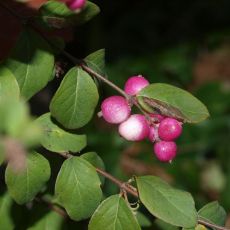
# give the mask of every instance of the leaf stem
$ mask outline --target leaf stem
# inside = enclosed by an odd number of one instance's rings
[[[121,190],[125,190],[126,191],[130,194],[136,197],[138,197],[138,194],[137,189],[130,185],[127,185],[127,183],[123,182],[118,179],[114,177],[110,174],[106,172],[99,168],[95,168],[97,172],[103,176],[111,181],[119,187],[120,187]],[[73,155],[67,152],[56,152],[60,155],[65,158],[69,158],[74,157]]]
[[[205,227],[210,227],[217,230],[229,230],[229,228],[224,227],[211,223],[200,218],[198,219],[198,223],[207,226]]]

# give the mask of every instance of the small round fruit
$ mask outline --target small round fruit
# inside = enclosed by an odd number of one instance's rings
[[[119,134],[124,138],[127,140],[132,141],[139,141],[143,140],[148,137],[149,133],[149,126],[145,118],[145,116],[139,114],[136,114],[132,115],[125,121],[119,125]]]
[[[152,142],[155,142],[158,138],[158,129],[157,125],[153,126],[150,126],[149,131],[148,139]]]
[[[69,0],[65,1],[67,6],[72,10],[82,9],[85,5],[86,4],[86,0]]]
[[[180,122],[175,119],[171,118],[164,118],[160,123],[159,127],[158,132],[160,139],[164,140],[165,141],[170,141],[174,140],[180,136],[182,132],[182,127]]]
[[[127,94],[131,95],[135,95],[141,90],[145,87],[149,85],[148,79],[147,81],[142,75],[137,75],[139,76],[133,76],[128,79],[125,84],[124,90]]]
[[[164,119],[166,118],[164,116],[159,114],[154,114],[152,113],[151,112],[150,117],[157,122],[154,123],[159,123]]]
[[[124,121],[130,116],[131,110],[130,106],[129,106],[127,101],[124,97],[120,96],[112,96],[107,98],[102,102],[101,107],[102,115],[105,120],[109,123],[116,124],[118,124]]]
[[[177,152],[177,146],[175,142],[171,141],[170,142],[164,141],[160,141],[154,144],[154,151],[156,156],[160,161],[164,162],[168,162],[172,161],[175,157]]]

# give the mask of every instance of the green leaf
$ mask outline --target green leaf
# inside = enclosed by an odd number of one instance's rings
[[[149,211],[152,214],[158,218],[168,223],[173,225],[187,228],[191,228],[196,226],[197,222],[197,213],[195,207],[194,201],[192,197],[189,193],[179,190],[173,188],[168,184],[157,177],[153,176],[145,176],[141,177],[136,177],[136,181],[138,189],[140,200]]]
[[[1,166],[5,159],[5,152],[4,145],[2,141],[2,138],[0,141],[0,166]]]
[[[198,214],[200,218],[208,221],[215,224],[222,226],[224,226],[227,216],[226,212],[222,206],[221,207],[217,201],[215,201],[210,203],[209,203],[202,208],[198,211]]]
[[[83,149],[86,145],[86,135],[79,135],[68,132],[64,130],[57,125],[53,122],[50,116],[50,113],[47,113],[38,118],[36,122],[42,126],[43,130],[43,135],[41,141],[42,146],[51,151],[56,152],[64,152],[69,151],[74,152],[78,152]]]
[[[182,228],[182,230],[207,230],[210,228],[207,228],[203,225],[199,224],[194,228],[188,228],[190,229],[186,228]],[[214,230],[215,230],[215,229],[214,228]]]
[[[0,125],[0,129],[4,131],[4,133],[5,133],[11,137],[16,139],[21,142],[21,143],[27,147],[35,146],[35,145],[39,144],[42,132],[41,127],[37,124],[34,123],[34,121],[30,115],[28,110],[29,110],[28,106],[24,101],[18,100],[16,101],[7,101],[4,103],[0,103],[0,118],[1,122]]]
[[[152,84],[146,87],[138,93],[137,97],[140,104],[143,108],[149,112],[157,112],[170,117],[174,117],[184,122],[193,123],[197,123],[202,121],[206,119],[209,115],[209,113],[205,105],[190,93],[182,89],[167,84],[159,83],[155,83],[157,84]]]
[[[100,11],[99,7],[95,4],[91,2],[87,1],[86,6],[81,10],[76,11],[72,11],[67,7],[65,3],[60,2],[56,1],[48,1],[41,6],[40,10],[41,18],[43,22],[47,26],[60,29],[61,28],[69,26],[73,26],[75,24],[79,25],[84,23],[88,21],[100,12]]]
[[[59,122],[65,127],[70,129],[74,129],[82,127],[88,123],[92,117],[96,106],[98,102],[99,97],[96,85],[90,76],[85,72],[82,69],[74,67],[67,73],[62,82],[60,86],[56,92],[51,102],[50,107],[51,115]]]
[[[52,76],[54,65],[54,57],[49,46],[45,40],[36,33],[31,30],[25,29],[21,34],[12,52],[10,58],[6,62],[7,65],[12,72],[15,76],[18,82],[21,91],[21,95],[26,99],[30,98],[39,91],[46,86]]]
[[[150,227],[152,224],[150,220],[142,213],[138,211],[136,215],[136,217],[140,226],[143,227]]]
[[[14,222],[13,218],[11,214],[12,209],[13,201],[11,198],[8,193],[5,193],[0,196],[0,226],[6,230],[13,230],[15,226],[14,227]]]
[[[160,228],[158,229],[165,230],[179,230],[179,228],[170,224],[167,223],[159,219],[157,219],[153,222]]]
[[[100,186],[100,180],[94,167],[89,163],[85,160],[79,157],[73,157],[66,160],[63,164],[57,178],[55,188],[55,194],[59,203],[65,208],[70,218],[77,221],[88,218],[90,217],[99,204],[102,198],[102,192]]]
[[[61,230],[63,225],[64,219],[61,215],[54,211],[50,210],[49,211],[44,208],[40,208],[40,209],[37,208],[36,210],[32,210],[31,214],[33,215],[33,213],[35,214],[33,217],[33,225],[27,229],[30,230],[47,230],[45,229],[54,230]],[[34,212],[37,211],[37,213]]]
[[[108,229],[108,227],[112,230],[139,230],[141,229],[137,221],[130,208],[127,204],[125,200],[119,195],[113,195],[108,198],[101,203],[91,218],[88,228],[90,230],[97,230]]]
[[[28,202],[32,200],[40,190],[44,187],[45,183],[49,180],[50,176],[50,169],[49,162],[41,155],[35,152],[31,152],[26,157],[25,168],[16,170],[9,163],[6,169],[5,178],[9,193],[15,201],[19,204],[23,204]]]
[[[12,73],[9,69],[1,65],[0,68],[0,103],[4,102],[2,101],[18,100],[19,98],[20,92],[18,84],[16,79]]]
[[[87,56],[84,60],[86,62],[87,66],[94,70],[96,72],[102,75],[105,75],[105,49],[101,49],[94,52]]]
[[[84,159],[94,166],[94,167],[99,168],[103,170],[105,170],[105,166],[103,160],[99,157],[97,153],[93,152],[87,152],[89,153],[85,153],[80,156],[80,157]],[[104,184],[104,182],[105,178],[101,175],[99,175],[100,179],[102,184]]]

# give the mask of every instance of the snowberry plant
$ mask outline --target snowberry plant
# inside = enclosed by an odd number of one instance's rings
[[[166,163],[176,160],[177,149],[176,140],[182,133],[182,128],[185,123],[197,123],[206,119],[209,115],[207,108],[200,101],[187,91],[168,84],[158,83],[151,84],[143,75],[128,77],[123,90],[109,80],[105,75],[104,66],[104,50],[100,50],[90,54],[82,60],[72,56],[64,50],[61,40],[50,38],[46,31],[55,30],[84,23],[100,12],[98,6],[91,2],[80,0],[57,1],[51,0],[44,3],[38,11],[35,17],[24,18],[4,1],[0,1],[0,7],[22,22],[22,30],[15,45],[6,59],[0,63],[0,118],[1,143],[0,162],[5,172],[5,182],[7,189],[0,197],[0,226],[4,229],[15,229],[15,223],[10,216],[10,210],[13,201],[20,205],[14,208],[30,211],[36,210],[36,202],[41,203],[50,210],[44,215],[39,216],[26,229],[61,229],[65,216],[75,221],[88,220],[88,230],[136,230],[141,229],[141,221],[137,218],[140,214],[138,206],[144,206],[153,217],[177,228],[190,229],[224,229],[226,214],[223,208],[216,202],[209,203],[199,210],[196,210],[194,199],[190,193],[174,188],[163,180],[153,175],[134,176],[127,182],[123,182],[108,173],[99,153],[91,152],[84,152],[87,142],[87,135],[78,133],[78,129],[87,125],[96,114],[100,114],[102,119],[117,128],[117,134],[127,141],[141,141],[148,140],[157,159]],[[66,73],[50,101],[49,111],[39,117],[35,118],[30,115],[28,101],[54,79],[56,70],[55,55],[61,56],[73,66]],[[64,158],[53,188],[49,178],[53,175],[50,165],[52,158],[56,153]],[[99,101],[98,80],[118,91],[116,95],[106,98],[101,98],[102,103],[98,106]],[[104,179],[108,179],[120,188],[120,193],[113,195],[103,195],[103,187]],[[132,196],[139,204],[134,210],[129,201]]]

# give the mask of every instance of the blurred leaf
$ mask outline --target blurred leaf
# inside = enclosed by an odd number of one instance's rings
[[[0,103],[0,120],[2,121],[0,124],[0,129],[6,133],[8,135],[13,138],[15,138],[22,142],[25,146],[29,147],[37,145],[39,143],[41,136],[41,127],[37,124],[34,123],[32,118],[29,115],[28,106],[25,102],[19,101],[11,101],[6,100],[4,103]]]
[[[141,201],[151,214],[164,221],[173,225],[188,228],[195,227],[197,223],[197,213],[195,209],[194,201],[192,197],[189,193],[179,190],[173,188],[168,184],[160,179],[154,176],[144,176],[142,177],[136,177],[136,179],[139,195]]]
[[[15,226],[14,227],[14,222],[13,218],[11,214],[11,210],[13,202],[13,201],[9,195],[8,193],[5,193],[0,195],[0,226],[4,228],[4,230],[13,230]]]
[[[19,99],[20,90],[17,82],[16,79],[10,70],[2,65],[0,65],[0,103],[3,101],[17,99],[15,100]]]
[[[154,112],[155,111],[167,116],[176,118],[185,121],[183,122],[196,123],[200,122],[206,119],[209,115],[208,111],[204,104],[203,104],[196,98],[188,92],[182,89],[167,84],[159,83],[155,83],[157,84],[152,84],[146,87],[137,94],[138,101],[142,106],[150,112]]]
[[[223,226],[225,225],[225,221],[227,216],[226,212],[222,206],[221,207],[217,201],[215,201],[210,203],[209,203],[203,207],[198,211],[198,214],[200,218],[206,220],[210,222],[218,225]]]
[[[208,83],[204,85],[203,85],[197,90],[196,95],[198,97],[204,102],[209,109],[211,116],[218,116],[218,117],[228,111],[228,109],[230,106],[230,88],[229,90],[227,86],[226,88],[226,84],[218,82],[211,82],[213,83]]]
[[[0,142],[0,166],[1,166],[5,159],[4,147],[1,139]]]
[[[136,217],[140,226],[143,227],[150,227],[152,224],[150,220],[142,213],[138,211],[136,215]]]
[[[87,161],[92,165],[97,168],[104,170],[105,170],[105,166],[103,161],[99,156],[97,153],[93,152],[89,152],[82,154],[80,157]],[[105,178],[101,175],[99,175],[100,179],[102,184],[104,184],[104,182]]]
[[[32,215],[32,219],[33,218],[33,214],[35,215],[34,222],[34,223],[30,228],[29,226],[28,230],[47,230],[45,229],[54,230],[61,230],[63,225],[64,219],[61,215],[54,211],[50,210],[47,212],[48,211],[43,208],[39,208],[41,209],[32,210],[30,214]],[[36,211],[37,213],[34,212]],[[43,214],[42,216],[40,215]]]
[[[121,230],[125,229],[126,230],[139,230],[141,229],[137,221],[130,208],[127,204],[125,200],[119,195],[113,195],[108,198],[101,203],[91,218],[88,228],[90,230],[99,230],[106,229]]]
[[[74,67],[67,73],[62,82],[59,88],[56,92],[51,102],[50,107],[51,115],[65,127],[70,129],[74,129],[79,128],[85,125],[89,122],[93,115],[96,106],[98,102],[99,97],[96,85],[90,76],[86,72],[79,68]]]
[[[41,6],[40,11],[41,17],[43,21],[47,26],[60,29],[61,28],[69,26],[73,26],[75,24],[82,24],[86,22],[92,18],[100,12],[100,11],[99,7],[95,4],[91,2],[87,1],[86,6],[80,11],[73,11],[68,8],[65,3],[60,2],[56,1],[48,1]]]
[[[179,228],[170,224],[167,223],[159,219],[156,219],[154,223],[162,230],[178,230]]]
[[[11,164],[8,164],[5,175],[5,178],[9,193],[15,201],[19,204],[23,204],[28,202],[32,200],[40,190],[44,187],[45,183],[49,180],[50,176],[50,169],[49,162],[41,155],[35,152],[27,154],[26,158],[25,167],[19,169],[13,168]]]
[[[29,29],[25,29],[21,34],[18,40],[16,45],[13,50],[10,57],[6,62],[7,65],[11,71],[12,71],[16,78],[20,87],[21,95],[26,99],[30,98],[40,90],[46,86],[52,76],[54,65],[54,57],[49,46],[43,38],[36,33]]]
[[[102,198],[102,192],[100,186],[100,180],[94,167],[85,160],[79,157],[73,157],[66,160],[63,164],[58,175],[56,182],[55,188],[55,192],[57,199],[60,203],[66,210],[71,219],[78,221],[80,220],[89,218],[92,214],[99,204]]]
[[[201,182],[201,186],[203,190],[207,192],[214,191],[218,193],[222,191],[224,188],[226,182],[226,178],[224,173],[223,172],[221,166],[216,162],[212,161],[210,162],[206,162],[203,167],[201,173],[200,171]]]
[[[203,225],[199,224],[194,228],[188,228],[190,229],[186,228],[182,228],[182,230],[207,230],[207,228]]]
[[[176,81],[183,84],[184,85],[189,83],[192,79],[193,64],[194,64],[192,59],[191,56],[191,51],[195,52],[194,51],[192,44],[180,44],[179,46],[168,48],[162,51],[156,56],[156,60],[154,64],[155,69],[159,71],[159,74],[163,75],[167,77],[172,81]]]
[[[41,141],[42,146],[51,151],[56,152],[64,152],[69,151],[74,152],[78,152],[83,149],[86,145],[86,135],[79,135],[70,133],[62,129],[53,122],[50,116],[50,113],[46,113],[39,117],[36,122],[42,126],[43,128],[43,135]]]
[[[105,49],[101,49],[94,52],[87,56],[84,60],[86,62],[87,66],[94,70],[96,72],[102,75],[105,75]]]

